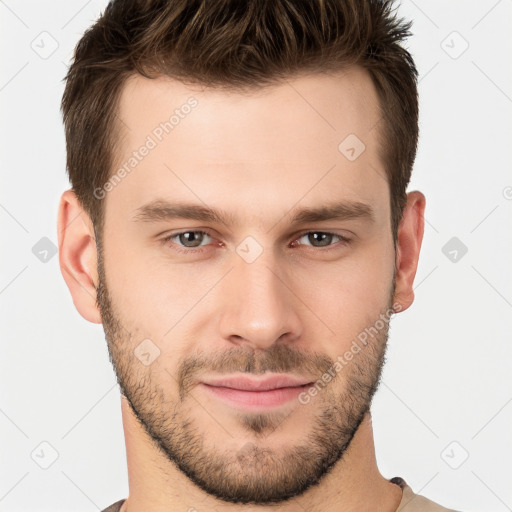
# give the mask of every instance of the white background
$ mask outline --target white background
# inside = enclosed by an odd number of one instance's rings
[[[421,133],[419,151],[409,190],[420,189],[427,197],[426,228],[416,281],[416,300],[412,308],[394,318],[391,327],[387,366],[372,409],[379,468],[385,477],[402,476],[415,491],[450,508],[471,512],[512,510],[511,370],[512,356],[512,194],[511,149],[512,141],[511,0],[448,1],[404,0],[398,14],[413,20],[413,37],[407,42],[420,72]],[[1,261],[0,288],[1,339],[0,370],[0,511],[97,511],[128,494],[119,391],[108,358],[102,326],[88,323],[76,311],[59,269],[57,255],[40,262],[31,249],[44,237],[57,244],[57,208],[60,195],[69,186],[65,171],[65,139],[59,110],[64,78],[74,45],[108,2],[0,0],[1,185],[0,190]],[[456,236],[469,250],[454,263],[443,252],[444,245]],[[40,442],[48,442],[58,453],[58,459],[46,470],[37,465],[51,462],[52,449]],[[49,52],[56,43],[59,47],[45,59],[33,50]]]

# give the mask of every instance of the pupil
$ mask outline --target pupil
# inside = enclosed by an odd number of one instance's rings
[[[199,246],[202,240],[202,234],[194,232],[188,232],[180,234],[180,242],[184,245],[188,247],[195,247]],[[314,233],[309,234],[310,243],[311,241],[318,242],[320,246],[326,246],[330,244],[330,240],[333,236],[326,233]],[[191,242],[191,246],[186,244]],[[191,240],[195,237],[195,240]]]
[[[192,232],[185,232],[187,233],[182,233],[180,236],[180,242],[187,247],[195,247],[200,245],[202,238],[201,240],[202,235],[200,233]],[[192,241],[192,245],[188,245],[186,244],[192,240],[189,239],[196,237],[196,241]]]
[[[330,238],[333,236],[326,233],[313,233],[309,235],[310,237],[310,242],[312,241],[311,238],[312,235],[316,242],[320,242],[320,246],[325,246],[329,245],[330,241]],[[323,238],[323,240],[319,240],[319,236]]]

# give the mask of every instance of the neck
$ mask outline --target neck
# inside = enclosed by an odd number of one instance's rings
[[[260,505],[244,505],[227,503],[205,493],[189,480],[154,444],[134,415],[125,398],[122,397],[122,411],[126,445],[129,481],[129,496],[122,507],[121,512],[142,512],[148,510],[155,512],[167,512],[171,510],[214,510],[218,512],[233,512],[243,510],[249,512],[302,512],[306,510],[313,512],[354,512],[362,510],[372,510],[380,512],[396,512],[402,497],[402,490],[396,485],[391,483],[380,474],[376,463],[371,416],[367,413],[344,456],[320,482],[318,486],[313,486],[302,495],[280,504]]]

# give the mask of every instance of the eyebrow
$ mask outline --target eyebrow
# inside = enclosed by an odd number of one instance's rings
[[[236,216],[229,212],[214,209],[206,206],[186,203],[172,203],[165,200],[154,200],[136,209],[133,218],[134,222],[151,222],[166,221],[176,219],[186,219],[214,223],[228,227],[237,223]],[[291,225],[325,221],[330,220],[343,220],[362,219],[371,222],[375,222],[375,214],[373,209],[370,205],[357,201],[332,202],[318,207],[310,207],[292,210]]]

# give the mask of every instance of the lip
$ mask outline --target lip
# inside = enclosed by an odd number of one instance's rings
[[[269,376],[259,377],[240,375],[219,378],[205,379],[201,383],[211,386],[228,388],[247,391],[266,391],[281,388],[298,387],[312,383],[311,379],[300,378],[284,374],[274,374]]]
[[[299,394],[312,384],[311,379],[281,374],[275,374],[263,377],[245,376],[238,375],[218,378],[206,379],[201,381],[201,387],[211,395],[234,407],[252,410],[272,408],[283,405],[297,398]]]

